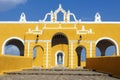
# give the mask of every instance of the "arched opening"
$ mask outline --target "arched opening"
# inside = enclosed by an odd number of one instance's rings
[[[59,44],[68,44],[68,40],[66,36],[62,33],[58,33],[54,35],[52,39],[52,46],[51,44],[52,47]]]
[[[82,46],[78,46],[76,49],[76,51],[78,59],[78,66],[81,66],[81,63],[86,61],[86,48]]]
[[[57,15],[57,21],[64,21],[64,13],[63,13],[60,11]]]
[[[46,19],[46,21],[51,21],[51,16],[49,14]]]
[[[97,46],[96,48],[96,56],[101,56],[101,53],[99,48]]]
[[[63,53],[62,52],[58,52],[56,58],[57,56],[57,65],[62,65],[63,63]]]
[[[44,51],[43,47],[42,47],[38,45],[34,47],[33,50],[33,65],[35,66],[42,67],[43,65],[43,55]]]
[[[52,37],[51,46],[52,47],[52,53],[53,53],[53,55],[55,55],[55,58],[53,59],[54,62],[53,62],[53,65],[57,66],[58,64],[57,61],[59,61],[59,60],[64,60],[63,63],[61,63],[61,64],[63,64],[62,66],[68,66],[69,65],[69,46],[68,46],[68,38],[66,37],[66,35],[60,32],[59,33],[57,33]],[[61,57],[59,57],[57,58],[57,55],[56,54],[58,54],[58,53],[63,53],[63,55],[64,57],[62,57],[62,54],[61,55],[60,54],[58,56],[61,56]],[[64,64],[65,61],[65,64]],[[57,53],[56,53],[57,52]],[[65,56],[64,55],[65,55]],[[65,57],[65,58],[64,57]],[[64,58],[64,59],[63,58]],[[65,60],[64,59],[65,59]],[[60,64],[60,63],[59,64]]]
[[[98,41],[96,45],[96,56],[108,56],[117,55],[117,47],[115,43],[113,43],[115,42],[109,39],[102,39]]]
[[[4,49],[3,54],[10,55],[24,56],[24,45],[22,41],[18,39],[12,38],[14,39],[11,39],[7,40],[3,46],[4,46],[3,49]]]
[[[37,55],[37,50],[36,46],[33,50],[33,59],[35,59]]]
[[[75,21],[74,16],[70,15],[70,21]]]

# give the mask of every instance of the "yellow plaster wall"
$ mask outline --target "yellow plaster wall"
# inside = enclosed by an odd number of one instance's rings
[[[43,49],[39,46],[37,46],[36,49],[36,56],[33,60],[33,66],[34,66],[38,67],[36,66],[41,67],[43,66],[43,57],[44,53]]]
[[[23,57],[13,56],[4,55],[6,56],[0,56],[0,74],[2,74],[2,72],[6,72],[10,71],[19,70],[25,69],[32,68],[32,59],[27,57]]]
[[[32,57],[33,55],[33,48],[37,45],[38,45],[42,46],[44,50],[43,61],[43,67],[46,68],[46,42],[41,42],[35,43],[36,37],[37,34],[29,33],[28,34],[28,29],[35,30],[36,26],[38,26],[39,30],[42,30],[43,32],[43,34],[39,34],[39,40],[47,40],[51,41],[53,36],[57,33],[60,32],[64,34],[65,34],[69,41],[69,42],[68,46],[64,46],[65,50],[64,49],[66,55],[70,55],[69,56],[65,56],[65,66],[70,65],[67,67],[70,67],[71,62],[71,57],[70,44],[71,44],[70,40],[78,40],[80,35],[82,35],[82,41],[78,45],[77,42],[74,42],[73,45],[73,68],[76,68],[77,66],[77,57],[75,49],[80,45],[84,46],[86,49],[87,50],[86,53],[87,56],[85,57],[89,58],[90,56],[90,45],[89,41],[91,40],[93,41],[92,46],[92,57],[94,57],[96,56],[95,51],[96,53],[96,41],[101,38],[106,37],[110,38],[116,41],[118,45],[119,48],[120,44],[120,36],[119,38],[120,30],[120,24],[116,23],[0,23],[0,51],[2,54],[2,46],[5,40],[11,37],[17,37],[21,38],[24,42],[25,49],[24,53],[26,57]],[[49,42],[49,46],[48,53],[49,54],[48,59],[49,66],[48,67],[50,68],[55,66],[55,52],[58,50],[63,50],[58,44],[56,48],[52,47],[51,46],[51,42]],[[85,25],[85,30],[87,30],[92,29],[93,33],[94,34],[77,34],[77,30],[81,30],[83,25],[84,27]],[[30,42],[29,53],[28,55],[28,44],[27,40],[31,40],[35,42]],[[85,64],[81,65],[84,66],[84,65]],[[75,27],[76,25],[76,29]],[[1,53],[0,55],[2,55]],[[120,50],[119,51],[120,53]]]
[[[68,67],[69,63],[68,64],[69,60],[69,59],[68,55],[69,56],[68,52],[69,48],[68,50],[68,45],[64,44],[60,44],[55,46],[52,48],[52,55],[51,53],[52,56],[50,57],[54,58],[52,60],[53,65],[51,66],[57,66],[55,63],[56,59],[55,58],[58,51],[59,51],[62,52],[60,51],[64,52],[64,66]]]
[[[110,74],[111,75],[115,76],[120,78],[120,68],[119,70],[120,66],[120,56],[115,56],[111,57],[101,57],[91,58],[87,58],[86,65],[87,68],[89,69],[98,71]]]

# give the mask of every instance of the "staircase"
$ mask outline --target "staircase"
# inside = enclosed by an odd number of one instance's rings
[[[90,71],[86,69],[80,69],[82,68],[74,69],[66,69],[68,68],[60,69],[62,68],[58,69],[57,68],[51,69],[42,69],[35,68],[33,69],[26,69],[21,71],[11,72],[7,72],[3,73],[6,75],[0,76],[0,80],[120,80],[120,79],[115,78],[111,77],[106,74],[101,73],[97,72]]]

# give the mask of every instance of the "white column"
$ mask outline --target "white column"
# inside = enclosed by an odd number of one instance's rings
[[[30,43],[28,39],[28,58],[30,55]]]
[[[92,39],[90,42],[90,57],[92,57]]]
[[[50,42],[46,42],[46,68],[48,68],[48,43]]]

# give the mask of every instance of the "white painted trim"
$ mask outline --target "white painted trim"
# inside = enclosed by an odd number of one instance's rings
[[[20,40],[24,45],[24,40],[18,37],[11,37],[7,39],[3,42],[2,47],[2,54],[5,54],[4,49],[5,51],[5,46],[8,41],[12,39],[15,39]]]
[[[51,42],[51,40],[38,40],[38,42]],[[25,40],[25,42],[37,42],[34,40]]]
[[[80,42],[86,43],[90,43],[91,41],[92,40],[83,40]],[[69,40],[69,42],[79,43],[78,42],[78,40]],[[92,41],[92,43],[95,43],[97,41],[93,40]]]
[[[22,23],[26,22],[26,16],[24,12],[22,12],[20,18],[19,22],[20,21]]]
[[[90,42],[90,57],[92,57],[92,39]]]
[[[76,23],[77,22],[79,21],[77,20],[75,15],[73,14],[75,13],[70,13],[70,16],[74,16],[73,17]]]
[[[44,28],[47,29],[58,29],[56,30],[61,29],[75,29],[73,25],[73,28],[66,28],[62,27],[54,28],[50,27],[52,28]]]
[[[49,42],[47,42],[46,45],[46,68],[48,68],[48,46]]]
[[[76,34],[94,34],[96,32],[92,32],[92,31],[91,27],[89,30],[86,30],[84,25],[83,25],[81,30],[76,30]]]
[[[65,21],[67,12],[63,9],[61,4],[59,4],[59,8],[57,10],[56,9],[54,13],[55,17],[55,21],[57,21],[57,14],[60,12],[64,13],[63,14],[63,21]]]
[[[95,20],[93,21],[97,22],[101,22],[101,15],[97,12],[95,15]]]
[[[72,24],[120,24],[120,21],[105,21],[99,22],[89,21],[85,21],[77,22],[73,21],[69,22],[61,21],[54,22],[48,21],[42,22],[44,21],[32,21],[22,22],[22,23],[18,21],[0,21],[0,24],[44,24],[42,23],[47,24],[59,24],[57,23],[65,24],[69,24],[67,23]]]
[[[95,44],[96,46],[98,42],[105,39],[111,40],[113,43],[114,41],[114,43],[116,46],[117,51],[117,55],[119,55],[119,49],[118,44],[114,39],[107,37],[101,37],[103,38],[99,38],[96,42]]]
[[[33,31],[30,27],[28,30],[29,31],[25,33],[28,33],[31,34],[29,33],[34,34],[43,34],[43,29],[41,30],[40,31],[38,26],[36,26],[36,27]]]
[[[44,18],[43,21],[46,21],[47,17],[52,15],[54,13],[47,13]]]
[[[55,61],[56,67],[58,65],[57,62],[57,55],[58,53],[62,53],[63,55],[63,67],[64,65],[64,61],[65,55],[63,51],[59,50],[55,53]]]
[[[51,42],[51,40],[38,40],[38,42]],[[84,40],[80,41],[83,42],[90,43],[91,40]],[[25,42],[35,42],[35,40],[25,40]],[[78,40],[69,40],[69,42],[78,42]],[[91,41],[95,43],[97,41],[93,40]]]

